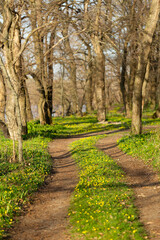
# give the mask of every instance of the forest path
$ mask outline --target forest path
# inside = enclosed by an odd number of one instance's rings
[[[10,233],[10,238],[7,239],[16,240],[69,240],[70,238],[67,230],[68,222],[67,218],[68,210],[70,203],[70,199],[75,187],[78,180],[77,176],[78,176],[76,165],[74,161],[72,160],[68,145],[75,139],[69,138],[67,139],[57,139],[49,144],[49,151],[53,159],[53,169],[54,173],[48,178],[45,184],[38,192],[34,194],[33,198],[33,202],[27,210],[18,218],[18,222]]]
[[[146,165],[141,159],[134,158],[129,155],[127,155],[123,152],[117,147],[117,140],[123,136],[119,134],[104,138],[99,140],[96,146],[99,149],[104,152],[117,162],[120,167],[124,170],[126,177],[126,181],[129,187],[133,189],[135,198],[135,205],[139,212],[140,221],[144,226],[148,234],[150,240],[160,240],[160,179],[158,175],[151,166]]]
[[[126,172],[128,184],[134,189],[136,198],[135,203],[140,212],[140,219],[146,228],[152,240],[160,240],[160,183],[156,174],[140,160],[131,158],[130,156],[127,156],[117,148],[116,143],[118,138],[122,137],[126,130],[121,131],[116,130],[114,131],[82,134],[75,137],[63,139],[56,139],[49,144],[49,151],[53,158],[53,169],[54,173],[49,177],[44,185],[33,197],[33,203],[28,207],[27,211],[24,211],[22,215],[18,217],[18,221],[10,232],[10,236],[6,239],[17,240],[70,240],[71,238],[67,227],[69,223],[67,217],[71,196],[78,181],[78,172],[77,167],[69,151],[69,144],[74,141],[79,139],[85,137],[103,134],[108,134],[107,138],[102,139],[98,142],[97,147],[116,160],[124,170]],[[109,135],[113,133],[118,133],[115,135]]]

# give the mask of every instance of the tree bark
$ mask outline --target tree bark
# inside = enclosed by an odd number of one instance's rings
[[[91,49],[89,45],[87,47],[88,51],[87,62],[88,67],[87,72],[86,89],[85,97],[86,99],[86,103],[87,111],[88,113],[92,113],[93,111],[92,100],[93,102],[93,91],[92,87],[93,83],[93,67],[92,58]]]
[[[33,35],[34,45],[34,49],[36,65],[36,70],[34,73],[34,77],[35,75],[37,76],[33,78],[37,81],[38,80],[37,84],[39,93],[40,93],[40,98],[38,108],[39,116],[41,125],[42,124],[51,124],[52,120],[52,85],[48,84],[48,73],[50,77],[51,73],[51,68],[53,68],[53,64],[49,63],[48,68],[48,72],[45,69],[44,48],[45,48],[44,41],[44,33],[43,35],[41,31],[36,31]],[[29,16],[31,21],[32,29],[33,30],[43,25],[43,21],[42,12],[43,12],[42,8],[43,8],[42,4],[42,0],[35,0],[30,3],[32,8],[31,15]],[[50,60],[49,59],[49,54],[47,56],[48,58],[46,61]],[[53,52],[52,50],[50,54],[54,53]],[[46,73],[47,75],[44,74]]]
[[[142,114],[142,87],[145,75],[148,59],[149,54],[153,36],[158,20],[160,9],[160,5],[159,0],[152,0],[150,9],[150,13],[146,23],[146,26],[143,32],[143,34],[140,40],[140,47],[139,52],[137,69],[135,78],[134,87],[133,97],[132,118],[132,124],[131,129],[132,127],[132,133],[136,134],[140,134],[142,130],[142,124],[141,120]]]
[[[96,76],[95,89],[96,93],[97,105],[97,120],[101,122],[106,120],[106,115],[105,96],[105,57],[103,52],[103,48],[101,43],[102,35],[100,28],[100,25],[101,5],[102,4],[101,0],[99,0],[97,1],[96,12],[96,16],[94,26],[94,30],[92,36],[91,34],[91,39],[93,46],[95,54],[95,58]]]
[[[126,81],[127,83],[126,79],[127,71],[126,73],[127,65],[127,45],[128,45],[126,41],[124,44],[123,56],[122,63],[121,77],[120,86],[123,100],[124,108],[125,113],[126,117],[130,117],[131,116],[130,111],[129,101],[128,94],[129,94],[126,89]]]
[[[1,71],[0,73],[0,120],[3,122],[5,122],[5,115],[6,99],[6,90],[4,81],[3,76]]]
[[[26,104],[26,108],[27,122],[33,120],[33,116],[31,108],[31,104],[28,91],[26,83],[26,79],[24,79],[24,86],[25,90]]]
[[[7,107],[6,106],[7,123],[11,138],[15,140],[16,139],[18,140],[19,152],[19,162],[23,161],[22,135],[22,118],[21,114],[20,101],[21,84],[22,78],[21,80],[20,74],[21,62],[20,58],[17,60],[17,53],[20,49],[20,42],[19,19],[19,15],[15,11],[14,6],[12,0],[7,0],[4,5],[3,12],[3,29],[2,36],[3,46],[3,50],[5,61],[5,65],[1,57],[0,59],[1,66],[3,73],[4,77],[6,86],[10,89],[10,93],[12,93],[8,96],[12,100],[7,102],[8,108],[10,107],[11,111],[7,111]]]
[[[97,117],[99,122],[105,121],[106,117],[105,97],[105,58],[103,52],[100,50],[96,55],[96,66],[97,76],[95,88],[96,92],[97,106]]]
[[[64,41],[65,50],[67,55],[69,58],[68,65],[70,66],[66,69],[69,71],[70,79],[72,86],[71,90],[70,88],[72,99],[72,111],[74,114],[78,114],[80,113],[79,108],[78,101],[77,84],[76,73],[77,69],[76,68],[76,64],[72,48],[71,49],[70,40],[68,36]],[[67,22],[65,22],[64,26],[63,24],[63,29],[62,34],[63,32],[63,37],[66,37],[69,33],[69,27]]]
[[[149,79],[150,66],[150,62],[149,59],[147,64],[145,76],[142,87],[142,113],[144,108],[146,96],[146,90]]]

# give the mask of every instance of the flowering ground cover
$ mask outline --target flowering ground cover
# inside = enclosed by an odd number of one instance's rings
[[[39,121],[32,121],[28,123],[28,133],[27,137],[31,137],[40,136],[52,138],[59,138],[68,137],[72,135],[76,135],[85,133],[94,132],[98,132],[107,130],[120,128],[124,128],[128,127],[124,121],[124,124],[120,123],[116,125],[112,124],[100,124],[97,122],[97,118],[93,115],[94,116],[75,117],[77,116],[64,117],[66,118],[59,117],[53,118],[53,122],[52,125],[46,125],[44,126],[39,124]]]
[[[0,166],[0,240],[5,234],[5,230],[9,228],[12,224],[14,216],[19,213],[22,207],[28,199],[28,197],[32,192],[36,191],[39,186],[43,183],[45,178],[50,172],[52,165],[51,158],[47,150],[48,143],[50,139],[43,139],[39,137],[24,142],[24,156],[25,162],[24,164],[14,163],[9,163],[8,160],[10,159],[12,151],[12,141],[4,139],[1,135],[0,142],[0,149],[1,153]],[[7,151],[3,151],[5,144],[7,147]],[[2,159],[5,155],[5,161]]]
[[[59,138],[68,137],[72,135],[76,135],[85,133],[94,132],[106,131],[116,129],[123,129],[130,128],[131,124],[131,119],[125,118],[122,114],[114,113],[115,112],[108,114],[107,121],[107,123],[103,123],[99,124],[95,115],[91,115],[82,117],[71,116],[67,117],[64,118],[60,117],[53,118],[53,122],[52,125],[41,125],[40,126],[39,121],[32,121],[28,123],[28,135],[25,137],[32,137],[41,136],[54,139],[55,138]],[[151,124],[149,125],[155,124],[153,125],[158,124],[160,123],[160,119],[152,119],[147,117],[142,120],[144,125]]]
[[[102,152],[98,151],[95,146],[96,142],[101,136],[97,137],[91,137],[74,142],[71,146],[73,156],[76,160],[80,169],[79,176],[79,182],[76,187],[69,214],[72,227],[73,239],[94,239],[117,240],[121,239],[126,240],[132,239],[136,240],[145,239],[145,233],[141,225],[138,220],[138,215],[133,203],[133,192],[127,187],[123,173],[119,166],[111,159]],[[77,238],[77,233],[79,234]]]
[[[24,157],[25,161],[24,164],[15,163],[11,163],[12,157],[12,141],[4,138],[4,137],[0,132],[0,240],[12,223],[15,215],[20,211],[22,207],[28,200],[32,192],[36,191],[39,186],[43,183],[46,176],[50,173],[52,166],[51,158],[47,150],[48,143],[55,138],[69,137],[71,135],[77,135],[81,133],[96,132],[124,128],[129,128],[131,120],[125,118],[119,114],[112,113],[108,115],[108,120],[109,124],[98,124],[95,116],[76,117],[72,116],[63,118],[59,117],[53,119],[53,124],[51,125],[40,126],[39,121],[33,121],[28,124],[28,135],[24,136],[24,140],[23,144],[24,148]],[[158,123],[160,120],[152,120],[148,118],[145,123]],[[103,178],[100,178],[96,184],[100,184]],[[116,122],[119,123],[115,125],[111,122]],[[88,164],[88,170],[91,168]],[[100,191],[98,194],[103,195]],[[123,200],[122,205],[123,207]]]
[[[144,134],[133,136],[127,136],[118,141],[119,147],[122,150],[126,153],[130,155],[135,156],[139,158],[144,160],[147,163],[153,166],[155,170],[156,170],[160,171],[160,132],[151,131],[149,132]]]

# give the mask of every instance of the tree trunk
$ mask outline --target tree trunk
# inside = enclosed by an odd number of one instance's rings
[[[141,120],[142,112],[142,87],[145,75],[148,60],[148,56],[150,51],[150,47],[152,42],[153,34],[155,30],[159,15],[160,7],[160,5],[159,0],[152,0],[151,4],[150,13],[146,23],[146,26],[142,36],[140,40],[140,50],[138,58],[138,63],[137,68],[134,85],[133,99],[132,118],[132,133],[136,134],[140,134],[142,130],[142,124]]]
[[[97,51],[96,60],[96,64],[97,78],[95,84],[96,97],[97,103],[97,117],[99,122],[105,121],[106,117],[105,97],[105,58],[103,53],[104,52],[100,50],[102,49],[98,49],[101,51]]]
[[[26,80],[24,80],[25,95],[26,99],[26,108],[27,122],[33,120],[33,116],[31,108],[31,104],[28,91],[26,83]]]
[[[127,72],[126,74],[127,62],[127,42],[125,42],[124,47],[123,56],[122,63],[121,78],[120,85],[123,101],[125,113],[126,117],[130,117],[131,116],[130,113],[130,109],[129,102],[128,93],[126,89],[126,78]]]
[[[102,1],[100,0],[97,1],[96,12],[96,16],[95,21],[93,34],[91,35],[91,39],[93,46],[95,54],[95,60],[96,74],[95,87],[97,103],[97,115],[98,121],[100,121],[101,122],[106,120],[106,116],[105,97],[105,57],[103,52],[103,48],[101,43],[102,37],[102,35],[99,24],[100,26],[101,7]]]
[[[2,72],[0,72],[0,120],[3,122],[5,122],[5,115],[6,99],[6,90],[3,77]]]
[[[34,78],[37,82],[38,79],[38,90],[40,94],[40,99],[38,107],[39,116],[41,125],[42,124],[51,124],[52,120],[52,83],[51,86],[48,82],[48,76],[45,75],[45,73],[50,76],[51,72],[51,68],[54,66],[49,63],[48,68],[48,72],[46,73],[45,69],[44,48],[44,37],[41,31],[36,31],[33,35],[34,44],[35,56],[36,66],[36,70],[34,74]],[[33,30],[43,25],[43,19],[42,15],[43,11],[42,0],[35,0],[30,3],[32,8],[32,14],[29,16],[31,21],[32,26],[32,30]],[[46,63],[48,60],[47,58]],[[49,55],[46,56],[49,57]]]
[[[70,89],[71,93],[72,101],[72,110],[74,114],[75,114],[79,113],[78,98],[77,88],[76,71],[76,65],[73,52],[71,47],[70,45],[69,38],[67,38],[64,40],[64,44],[66,52],[66,53],[69,57],[69,64],[68,62],[69,67],[67,68],[69,72],[71,84],[72,88]],[[68,26],[66,26],[63,29],[63,35],[65,38],[68,34]],[[66,23],[64,24],[66,25]]]
[[[13,3],[11,0],[7,0],[4,5],[3,12],[3,33],[2,31],[3,50],[5,61],[5,66],[1,57],[0,59],[1,66],[3,73],[4,77],[6,86],[10,89],[10,93],[11,93],[9,97],[11,101],[7,101],[8,109],[11,108],[11,111],[7,111],[7,106],[6,111],[8,126],[9,131],[12,138],[13,139],[17,138],[18,142],[19,150],[19,162],[23,161],[22,135],[22,122],[20,104],[19,100],[20,96],[22,78],[21,75],[21,71],[22,67],[20,58],[17,59],[17,54],[20,50],[20,40],[21,42],[20,36],[19,23],[20,17],[15,11]]]
[[[91,49],[89,45],[87,46],[88,50],[87,63],[88,63],[87,76],[86,87],[86,91],[85,95],[86,101],[87,112],[90,113],[94,112],[93,111],[92,100],[93,102],[93,91],[92,87],[93,83],[92,84],[93,80],[92,82],[93,74],[93,67],[92,60]]]
[[[52,119],[51,112],[49,106],[47,96],[46,98],[46,93],[41,82],[41,81],[35,73],[30,73],[34,80],[35,80],[37,87],[38,93],[39,91],[39,96],[38,111],[40,120],[40,124],[44,125],[47,124],[51,124]]]
[[[149,79],[150,66],[150,62],[149,59],[147,64],[145,76],[142,88],[142,113],[144,108],[146,95],[146,90]]]
[[[26,101],[25,91],[24,82],[21,82],[20,92],[19,99],[20,112],[21,116],[22,128],[22,133],[23,135],[27,134],[27,115],[26,108],[27,110]]]

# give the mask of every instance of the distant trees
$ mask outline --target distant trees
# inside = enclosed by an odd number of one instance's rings
[[[22,134],[27,133],[27,121],[32,119],[30,100],[26,83],[27,78],[32,79],[37,88],[39,101],[38,108],[39,116],[41,124],[52,124],[52,118],[53,106],[62,106],[62,115],[69,114],[82,114],[82,109],[85,105],[88,113],[97,112],[98,121],[105,121],[107,109],[116,101],[123,102],[125,114],[127,116],[132,117],[132,132],[138,134],[141,132],[141,121],[142,111],[146,103],[152,102],[153,108],[158,107],[153,117],[159,117],[160,107],[160,87],[159,70],[160,66],[159,55],[159,38],[160,34],[159,23],[159,0],[146,1],[146,0],[127,1],[107,0],[100,0],[96,1],[84,0],[78,2],[67,0],[46,1],[42,0],[34,0],[30,1],[24,0],[19,1],[11,0],[1,1],[0,14],[1,18],[0,31],[0,119],[5,125],[5,121],[12,139],[19,139],[21,156],[22,154]]]

